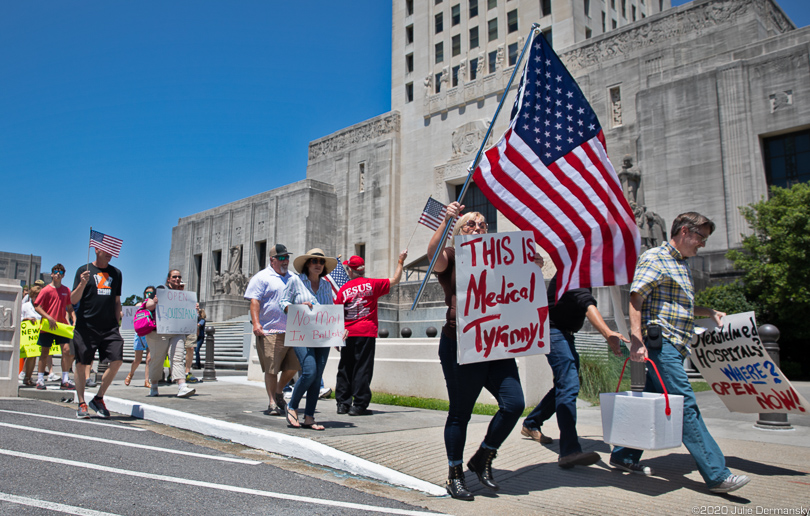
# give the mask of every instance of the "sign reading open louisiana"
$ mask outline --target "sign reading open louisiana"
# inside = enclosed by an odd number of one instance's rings
[[[197,298],[195,292],[157,288],[157,296],[158,304],[156,308],[157,320],[157,334],[186,334],[196,333],[197,323],[197,313],[196,308]]]
[[[722,327],[717,327],[711,319],[695,320],[696,325],[706,329],[693,340],[691,360],[715,393],[719,396],[730,411],[745,413],[783,413],[810,414],[810,405],[794,388],[771,359],[760,340],[753,311],[725,316]]]
[[[458,364],[504,359],[549,352],[548,337],[549,328],[547,298],[542,270],[534,263],[535,243],[531,231],[459,236],[455,237],[456,269]]]

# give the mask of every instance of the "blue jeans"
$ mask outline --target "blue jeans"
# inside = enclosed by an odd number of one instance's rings
[[[301,399],[306,391],[306,397],[305,416],[314,417],[316,407],[320,393],[320,388],[322,377],[328,358],[330,348],[326,347],[295,347],[294,350],[299,362],[301,366],[301,372],[299,378],[294,387],[289,406],[290,409],[297,411]]]
[[[559,429],[560,455],[562,457],[582,451],[578,438],[576,427],[576,402],[580,388],[579,377],[579,356],[575,349],[573,334],[563,332],[556,328],[550,328],[550,335],[551,346],[547,359],[553,373],[554,385],[537,406],[524,421],[523,426],[533,430],[540,430],[542,424],[556,412]]]
[[[195,358],[196,364],[200,365],[201,364],[200,359],[200,351],[202,346],[204,342],[204,338],[198,338],[197,342],[196,343],[195,354]]]
[[[499,448],[517,423],[525,405],[523,394],[515,359],[506,359],[459,365],[457,361],[457,343],[455,338],[448,337],[442,332],[439,347],[439,355],[447,387],[449,400],[449,410],[445,426],[444,437],[447,455],[450,466],[463,463],[463,450],[465,445],[467,428],[476,400],[484,387],[497,399],[499,409],[491,420],[483,442],[484,446],[495,449]]]
[[[647,348],[649,357],[656,365],[669,394],[684,395],[683,434],[681,439],[695,461],[699,472],[709,488],[716,486],[723,482],[731,473],[725,465],[725,457],[706,427],[701,415],[692,389],[683,365],[683,358],[673,345],[664,340],[662,349]],[[642,454],[641,450],[622,447],[614,447],[610,460],[622,462],[628,461],[639,462]],[[645,392],[663,393],[663,391],[654,370],[649,368],[646,379]]]

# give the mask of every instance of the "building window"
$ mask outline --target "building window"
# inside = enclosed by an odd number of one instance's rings
[[[542,34],[551,48],[553,48],[553,42],[552,29],[550,26],[549,28],[543,31],[542,30]]]
[[[789,188],[800,182],[810,182],[810,130],[802,131],[763,139],[763,145],[767,186],[777,186],[785,188]]]
[[[451,74],[452,80],[452,87],[457,87],[459,82],[459,66],[454,66],[452,69],[452,76]]]
[[[497,18],[488,21],[488,41],[492,41],[497,40],[498,36]]]
[[[212,257],[213,273],[218,274],[222,272],[221,264],[222,252],[221,250],[217,250],[212,252]]]
[[[631,6],[632,20],[632,21],[636,21],[637,20],[636,7],[637,6]]]
[[[438,4],[442,3],[443,0],[435,0],[434,5],[438,5]]]
[[[612,21],[612,29],[616,29],[617,27],[617,22],[614,18]]]
[[[518,43],[513,43],[508,46],[508,65],[511,66],[515,65],[517,63],[518,55]]]
[[[484,215],[488,226],[487,233],[497,233],[497,210],[488,200],[481,190],[472,181],[468,186],[463,202],[465,206],[465,212],[478,212]],[[464,185],[456,185],[455,192],[455,199],[457,199]]]
[[[469,78],[470,76],[470,81],[474,81],[477,78],[478,58],[475,58],[470,60],[470,71]]]
[[[469,29],[470,45],[470,49],[477,48],[479,45],[479,29],[477,26]]]
[[[585,31],[585,37],[586,39],[590,39],[592,36],[592,32],[590,28],[586,28]]]
[[[610,115],[611,127],[618,127],[622,125],[622,116],[621,93],[620,85],[609,89]]]
[[[365,191],[365,163],[361,162],[359,166],[358,191],[361,193]]]
[[[488,11],[497,7],[497,0],[488,0]]]
[[[195,282],[191,285],[190,290],[198,292],[200,291],[202,272],[202,254],[196,254],[193,256],[194,260],[194,277]],[[264,244],[264,254],[257,254],[256,258],[261,264],[265,263],[266,247],[266,242],[259,242],[255,243],[257,251],[260,247],[260,244]],[[264,268],[264,264],[254,270],[258,271]]]
[[[478,0],[469,0],[469,17],[472,18],[478,15]]]
[[[411,53],[406,55],[405,60],[406,58],[406,74],[409,74],[413,72],[414,68],[414,62],[413,53]]]
[[[541,11],[540,15],[542,16],[546,16],[551,15],[552,12],[551,7],[551,0],[541,0]]]
[[[414,9],[414,5],[413,0],[406,0],[406,16],[409,16],[413,15]]]
[[[590,0],[584,0],[584,12],[587,17],[590,17],[589,10],[590,12]]]
[[[454,26],[460,24],[460,4],[455,4],[451,9],[451,25]]]
[[[443,53],[443,42],[440,42],[435,45],[435,63],[439,63],[443,62],[444,58]]]
[[[606,14],[604,11],[601,13],[602,33],[604,33],[606,32]]]
[[[452,56],[456,56],[460,54],[461,52],[461,44],[460,35],[456,35],[452,37]]]
[[[435,15],[435,33],[437,34],[442,32],[443,30],[443,14],[444,13],[440,12]]]
[[[611,7],[614,11],[616,8],[616,0],[611,0]]]
[[[413,83],[411,82],[412,83],[407,83],[405,86],[406,92],[405,90],[406,98],[406,103],[409,103],[413,101]]]
[[[497,51],[493,51],[488,54],[488,73],[493,73],[496,71],[497,57]]]
[[[413,43],[414,39],[413,25],[408,25],[405,30],[406,40],[406,45],[411,44]]]
[[[518,31],[518,15],[517,10],[511,10],[507,15],[507,32],[512,33]]]
[[[364,243],[359,243],[355,244],[355,254],[364,260],[365,260],[365,247],[366,247]]]
[[[627,19],[627,13],[626,4],[626,0],[621,0],[621,14],[624,19]]]
[[[435,93],[438,93],[437,94],[441,92],[441,86],[442,72],[438,72],[440,73],[435,74]]]

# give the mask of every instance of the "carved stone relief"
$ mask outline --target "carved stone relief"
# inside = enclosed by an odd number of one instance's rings
[[[242,271],[242,246],[238,245],[230,248],[228,269],[224,271],[220,274],[215,272],[212,279],[212,283],[214,290],[214,295],[242,296],[246,289],[248,282],[248,278]]]
[[[611,127],[617,127],[622,125],[622,115],[621,92],[620,86],[610,88],[609,92],[611,123]]]
[[[489,126],[489,120],[485,119],[481,119],[475,121],[469,122],[455,129],[452,134],[452,159],[468,154],[473,153],[478,150]]]
[[[381,136],[400,131],[400,113],[391,113],[385,116],[350,128],[310,144],[308,160],[314,160],[328,156],[342,151],[348,147],[367,142]]]
[[[786,90],[769,95],[770,113],[773,113],[779,110],[793,105],[793,90]]]

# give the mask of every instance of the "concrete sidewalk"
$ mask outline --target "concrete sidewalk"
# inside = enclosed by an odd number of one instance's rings
[[[752,427],[758,416],[729,413],[713,392],[698,393],[698,401],[709,428],[726,455],[730,470],[751,476],[751,484],[731,495],[721,497],[708,493],[685,447],[646,453],[644,462],[655,469],[655,477],[633,476],[612,470],[606,463],[610,447],[601,441],[601,417],[599,407],[580,406],[578,428],[584,451],[598,451],[604,460],[592,467],[561,470],[556,463],[558,452],[556,421],[549,421],[543,430],[556,440],[548,447],[526,439],[515,429],[502,447],[494,463],[494,475],[503,488],[496,496],[482,488],[473,474],[467,473],[468,485],[476,495],[476,502],[468,503],[427,495],[442,493],[447,470],[443,440],[445,413],[412,408],[372,405],[373,415],[352,417],[337,414],[334,400],[319,400],[316,419],[327,428],[322,432],[289,428],[284,417],[265,416],[267,400],[263,384],[247,381],[244,376],[219,376],[219,381],[197,384],[197,395],[189,399],[175,398],[176,387],[161,387],[161,397],[149,398],[142,379],[125,388],[121,374],[107,393],[109,409],[235,441],[424,492],[424,507],[459,514],[479,514],[485,511],[521,514],[591,514],[595,512],[633,514],[685,514],[718,505],[755,514],[774,509],[810,508],[810,416],[789,416],[794,431],[765,431]],[[469,426],[465,460],[475,453],[491,417],[474,415]],[[804,396],[810,398],[810,382],[793,384]],[[21,396],[41,397],[44,392],[21,388]]]

